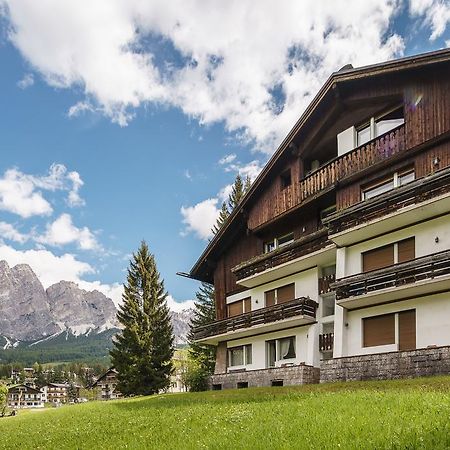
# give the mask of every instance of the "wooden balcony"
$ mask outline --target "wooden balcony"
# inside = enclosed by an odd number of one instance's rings
[[[405,150],[405,126],[401,125],[357,148],[326,163],[300,180],[285,188],[270,200],[270,207],[265,210],[249,221],[250,228],[255,229],[267,222],[274,219],[289,210],[315,198],[315,197],[332,189],[338,181],[340,182],[385,160]]]
[[[332,286],[336,291],[336,300],[338,304],[349,309],[377,304],[441,292],[450,289],[450,249],[445,251],[418,258],[412,261],[398,264],[341,279],[335,282]]]
[[[246,283],[242,281],[280,266],[296,261],[300,258],[313,254],[329,246],[334,246],[328,239],[328,234],[327,229],[323,229],[304,237],[296,240],[285,246],[268,253],[263,254],[242,263],[231,269],[239,283],[247,287],[252,287],[252,283]],[[286,276],[284,272],[273,276],[277,277]],[[264,283],[270,280],[263,280]]]
[[[320,334],[319,337],[319,351],[322,352],[326,352],[333,351],[334,343],[334,333],[327,333],[325,334]]]
[[[374,235],[379,234],[385,230],[380,228],[379,222],[383,219],[387,227],[393,228],[407,225],[411,221],[423,220],[447,211],[450,205],[450,168],[446,168],[426,177],[421,178],[368,200],[363,201],[353,206],[328,216],[324,221],[328,227],[333,240],[340,245],[346,245],[350,243],[345,236],[346,233],[363,233],[366,240],[370,237],[371,228],[374,228]],[[392,216],[395,223],[391,225],[386,221],[386,216]],[[403,222],[399,222],[400,214],[406,217]],[[416,211],[416,205],[420,207],[420,212]],[[359,240],[360,236],[355,234],[355,239]]]
[[[316,317],[317,303],[309,298],[302,297],[293,300],[272,306],[258,309],[241,315],[213,322],[207,325],[194,329],[194,339],[197,341],[204,341],[208,338],[215,337],[232,333],[237,336],[240,331],[247,331],[246,335],[251,335],[248,329],[255,328],[260,328],[265,325],[274,324],[284,320],[298,318],[299,325],[314,322]],[[215,339],[210,341],[215,344]]]
[[[335,282],[336,276],[335,278],[335,274],[331,274],[323,277],[320,277],[318,281],[319,293],[320,295],[324,295],[333,291],[331,284]]]

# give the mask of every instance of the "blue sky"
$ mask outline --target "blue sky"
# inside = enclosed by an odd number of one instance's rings
[[[350,61],[357,66],[450,46],[450,7],[444,2],[431,0],[404,2],[347,2],[330,13],[324,2],[286,2],[284,11],[277,2],[262,2],[257,11],[252,10],[252,2],[218,2],[208,11],[197,1],[166,4],[162,2],[96,1],[88,8],[75,1],[0,1],[0,99],[3,106],[0,112],[0,256],[12,265],[23,261],[31,264],[46,286],[63,278],[79,282],[85,289],[98,288],[118,301],[130,253],[145,239],[154,254],[170,295],[179,303],[193,298],[198,283],[175,276],[176,271],[188,271],[207,243],[210,228],[221,202],[236,174],[255,176],[328,75]]]

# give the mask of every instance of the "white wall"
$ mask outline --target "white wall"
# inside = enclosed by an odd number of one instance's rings
[[[291,283],[295,283],[295,294],[296,298],[309,296],[313,300],[318,301],[318,269],[316,267],[311,269],[259,286],[241,292],[227,297],[227,303],[231,303],[251,296],[252,310],[255,310],[264,307],[265,299],[264,292],[272,289],[286,285]]]
[[[362,272],[362,253],[366,251],[411,237],[415,236],[415,248],[416,258],[439,252],[445,250],[450,249],[450,214],[448,215],[400,230],[342,249],[337,252],[337,278],[357,274]],[[438,243],[434,242],[436,237],[438,237]]]
[[[311,365],[314,363],[314,356],[311,352],[312,343],[314,343],[316,333],[317,324],[299,327],[265,334],[226,342],[228,348],[244,345],[252,344],[252,364],[244,366],[232,367],[228,367],[228,370],[243,367],[247,370],[266,369],[266,341],[285,337],[296,336],[296,358],[279,361],[276,362],[276,367],[286,363],[292,363],[296,364],[305,363]],[[318,347],[316,351],[318,354]]]
[[[417,348],[425,348],[429,346],[435,346],[450,345],[450,292],[448,293],[438,294],[414,299],[347,312],[344,325],[342,331],[343,335],[342,338],[343,346],[341,355],[335,352],[341,350],[335,348],[334,356],[348,356],[378,353],[398,350],[398,323],[396,323],[396,343],[389,345],[370,347],[363,347],[363,338],[362,319],[366,317],[370,317],[382,314],[399,312],[412,309],[416,309],[416,344]]]

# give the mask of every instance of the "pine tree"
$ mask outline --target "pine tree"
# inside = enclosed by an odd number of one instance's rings
[[[127,273],[127,282],[124,287],[123,302],[117,315],[119,321],[123,327],[122,332],[116,336],[113,349],[110,351],[112,363],[118,372],[118,390],[125,395],[147,395],[156,393],[168,387],[170,383],[170,376],[172,372],[172,358],[174,351],[174,339],[169,310],[166,300],[167,294],[164,289],[164,285],[157,270],[154,258],[149,252],[147,244],[143,241],[138,251],[133,256]]]
[[[198,364],[201,370],[207,374],[213,373],[215,364],[216,351],[216,347],[210,345],[195,343],[193,329],[200,326],[206,325],[212,322],[216,319],[215,307],[214,288],[210,283],[202,283],[196,295],[197,300],[195,303],[194,315],[191,321],[188,339],[190,347],[190,355]],[[215,225],[213,226],[212,231],[214,235],[218,232],[232,211],[237,205],[250,187],[251,183],[250,178],[247,176],[244,184],[241,177],[237,175],[231,192],[227,202],[223,202],[222,207]]]

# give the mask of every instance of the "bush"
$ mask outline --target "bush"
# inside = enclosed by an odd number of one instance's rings
[[[209,373],[204,369],[200,367],[190,367],[186,375],[185,383],[189,391],[194,392],[206,391],[208,388],[208,379]]]

